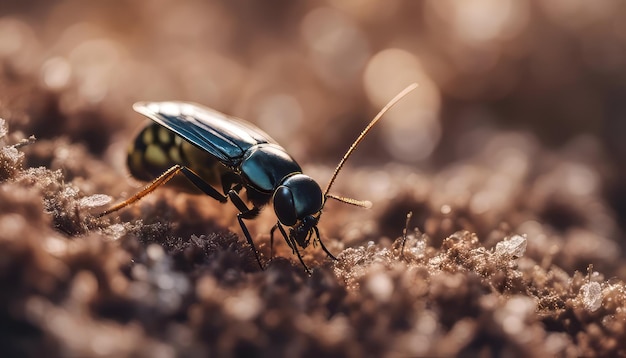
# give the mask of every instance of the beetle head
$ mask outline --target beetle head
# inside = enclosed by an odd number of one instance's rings
[[[273,202],[274,209],[279,221],[282,225],[291,227],[289,234],[290,238],[294,239],[300,246],[304,248],[308,245],[311,233],[317,225],[323,204],[323,196],[320,186],[311,178],[303,174],[295,174],[286,178],[279,187],[274,191]]]
[[[310,239],[316,227],[319,220],[319,216],[309,215],[298,221],[298,223],[289,230],[289,235],[300,247],[305,248],[309,245]]]

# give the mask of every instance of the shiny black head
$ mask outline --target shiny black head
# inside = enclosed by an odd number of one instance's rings
[[[290,238],[294,239],[298,245],[304,248],[308,246],[310,237],[318,222],[324,200],[321,188],[312,178],[302,174],[295,174],[286,178],[279,187],[274,191],[273,202],[274,209],[279,221],[282,225],[291,227],[289,234]]]

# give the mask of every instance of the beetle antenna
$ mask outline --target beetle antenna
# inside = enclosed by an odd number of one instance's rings
[[[335,169],[333,174],[324,192],[324,198],[331,198],[350,204],[358,206],[367,207],[366,205],[359,205],[360,203],[364,203],[366,202],[353,199],[337,197],[336,196],[328,194],[339,172],[347,160],[371,129],[389,109],[409,93],[419,86],[417,83],[412,83],[399,93],[383,107],[379,113],[374,118],[364,129],[352,144]]]
[[[364,200],[364,201],[351,198],[343,197],[331,194],[327,194],[326,197],[329,198],[348,204],[368,209],[372,207],[372,205],[371,201]]]

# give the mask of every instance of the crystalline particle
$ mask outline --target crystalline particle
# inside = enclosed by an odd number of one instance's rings
[[[108,204],[112,199],[110,196],[102,194],[97,194],[81,198],[79,201],[79,206],[85,208],[99,207]]]
[[[0,118],[0,139],[6,136],[8,132],[7,125],[6,127],[6,122],[4,119]]]
[[[522,257],[525,252],[527,244],[527,238],[521,235],[515,235],[511,237],[500,242],[496,244],[496,254],[502,255],[506,255],[514,257]]]
[[[592,312],[593,312],[600,308],[602,304],[602,290],[601,285],[597,282],[592,282],[585,284],[581,287],[580,291],[585,308]]]

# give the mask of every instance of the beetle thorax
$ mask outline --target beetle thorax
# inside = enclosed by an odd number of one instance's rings
[[[240,171],[246,181],[256,189],[262,192],[272,193],[287,177],[293,174],[301,172],[301,168],[294,159],[289,156],[282,147],[274,144],[262,144],[253,147],[248,150],[241,161],[240,167]]]

